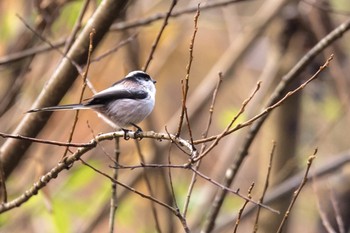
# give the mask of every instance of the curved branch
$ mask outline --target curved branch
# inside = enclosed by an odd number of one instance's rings
[[[62,171],[69,168],[86,153],[91,150],[97,146],[99,142],[107,140],[111,140],[117,137],[124,137],[124,131],[119,131],[110,133],[102,134],[93,139],[89,142],[85,144],[87,146],[77,148],[76,152],[68,157],[57,165],[44,175],[40,177],[38,181],[34,183],[32,187],[25,191],[22,195],[11,201],[0,205],[0,213],[5,212],[21,205],[27,201],[35,195],[53,179],[57,177]],[[151,131],[138,133],[137,137],[146,138],[151,138],[159,140],[167,140],[175,143],[186,149],[192,158],[197,152],[192,149],[192,145],[188,141],[166,133],[158,133]],[[127,132],[126,136],[131,138],[135,138],[135,133],[130,131],[131,132]]]

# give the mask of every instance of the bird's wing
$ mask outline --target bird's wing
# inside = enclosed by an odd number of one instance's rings
[[[135,90],[131,89],[129,90],[121,89],[109,88],[107,89],[102,91],[96,94],[92,97],[90,99],[86,99],[85,106],[97,105],[101,105],[105,104],[110,101],[121,99],[145,99],[148,95],[147,91],[141,90]]]

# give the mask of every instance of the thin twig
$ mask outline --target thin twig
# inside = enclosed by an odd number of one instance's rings
[[[60,50],[57,46],[55,46],[48,40],[43,36],[40,34],[34,29],[26,22],[25,21],[20,15],[16,14],[16,15],[29,30],[36,36],[41,40],[48,44],[52,49],[56,51],[65,58],[69,60],[72,65],[76,68],[79,73],[81,73],[82,69],[76,62],[69,57],[65,55],[65,53]]]
[[[164,207],[169,210],[175,214],[177,214],[177,212],[174,208],[167,204],[163,202],[162,202],[155,198],[149,195],[143,193],[131,187],[112,178],[112,177],[105,173],[99,170],[87,163],[82,160],[81,161],[82,163],[93,170],[94,171],[103,176],[107,178],[111,181],[116,183],[116,184],[121,186],[126,189],[138,195],[143,198],[148,199]]]
[[[65,39],[60,39],[60,40],[53,42],[52,42],[51,46],[46,44],[34,47],[24,50],[6,55],[2,57],[0,57],[0,65],[5,65],[28,57],[33,55],[38,54],[58,48],[64,45],[66,41]]]
[[[189,143],[190,146],[191,144],[192,148],[192,153],[190,154],[183,149],[180,145],[178,145],[176,141],[172,140],[171,142],[180,150],[184,153],[188,155],[190,157],[194,157],[197,153],[196,148],[193,147],[192,144]],[[170,139],[171,137],[171,135],[168,130],[166,126],[165,125],[165,130],[169,137]]]
[[[136,39],[138,35],[137,31],[136,33],[134,33],[126,39],[121,41],[116,45],[107,51],[102,54],[102,55],[95,57],[92,60],[91,58],[91,63],[97,62],[105,58],[119,50],[122,47]]]
[[[165,13],[156,14],[145,19],[140,19],[130,22],[123,22],[117,23],[111,26],[111,30],[121,31],[124,30],[136,27],[145,26],[149,25],[154,22],[163,19],[167,17],[168,11]],[[211,2],[206,2],[201,4],[201,6],[200,10],[202,11],[229,5],[232,4],[242,2],[247,2],[251,0],[225,0],[227,1]],[[193,13],[197,11],[197,6],[192,6],[187,8],[178,10],[171,13],[170,17],[174,18],[182,15],[187,14]]]
[[[0,57],[0,65],[4,65],[9,63],[14,62],[32,55],[37,54],[48,51],[53,50],[66,44],[67,38],[60,40],[56,42],[52,42],[51,45],[46,45],[34,47],[29,49],[14,53],[6,55],[7,56]],[[157,14],[148,18],[139,20],[140,19],[130,22],[120,22],[112,25],[111,30],[116,31],[114,30],[120,31],[136,27],[145,26],[162,19],[166,17],[166,12],[161,14]],[[225,0],[227,1],[213,2],[206,2],[201,4],[201,11],[203,11],[241,2],[247,2],[251,0]],[[197,6],[193,6],[195,7],[190,7],[185,9],[181,9],[173,12],[170,17],[174,18],[181,16],[185,14],[189,14],[197,11]]]
[[[328,177],[338,171],[343,167],[347,166],[350,162],[350,151],[348,150],[338,154],[331,154],[327,156],[332,158],[320,165],[315,168],[313,172],[309,174],[308,179],[319,179],[323,178]],[[287,194],[292,192],[299,187],[300,183],[304,176],[305,171],[301,171],[284,181],[280,184],[270,190],[265,197],[264,202],[265,205],[270,205],[274,201],[281,198]],[[220,224],[217,225],[216,230],[218,232],[222,232],[227,228],[231,227],[232,219],[230,215],[229,217],[221,219]],[[255,206],[250,206],[246,208],[244,215],[245,218],[249,217],[253,214],[256,208]],[[309,183],[314,184],[314,181]]]
[[[87,82],[86,82],[89,69],[90,65],[91,56],[93,49],[93,42],[95,33],[95,29],[90,32],[90,40],[88,54],[87,59],[87,63],[85,71],[82,73],[83,83],[79,99],[79,103],[81,103],[83,99],[83,97],[87,84]],[[71,142],[73,138],[74,130],[75,132],[76,127],[79,117],[79,111],[78,109],[75,113],[75,115],[72,127],[69,135],[68,142]],[[62,157],[62,158],[66,157],[67,153],[68,153],[69,147],[67,147]]]
[[[209,110],[209,114],[208,121],[206,128],[202,135],[203,138],[206,138],[208,135],[212,120],[213,116],[214,108],[219,88],[220,88],[223,79],[222,74],[220,71],[219,75],[219,79],[213,93],[213,95],[211,103]],[[196,183],[197,174],[193,173],[192,175],[191,182],[188,189],[184,206],[183,211],[183,216],[186,217],[188,208],[190,201],[191,195],[193,191],[195,183]],[[200,151],[200,155],[204,151],[206,147],[206,143],[202,143]],[[201,160],[199,160],[194,166],[196,170],[198,170]]]
[[[73,28],[72,32],[67,39],[66,44],[65,42],[64,54],[66,55],[68,52],[73,43],[75,38],[79,31],[82,25],[82,20],[87,10],[87,8],[90,2],[90,0],[85,0],[81,9],[79,13],[79,15],[77,19]]]
[[[239,225],[240,223],[241,217],[245,208],[249,202],[250,201],[246,200],[243,205],[239,211],[238,216],[235,223],[234,230],[233,232],[236,233]],[[253,183],[252,183],[248,190],[248,198],[252,199],[251,198],[251,194],[252,190],[253,189],[255,184]]]
[[[237,125],[231,129],[225,132],[223,136],[225,136],[250,125],[259,119],[265,116],[273,110],[282,104],[291,96],[295,94],[299,91],[301,90],[312,81],[316,79],[323,70],[328,67],[330,63],[333,60],[334,56],[333,53],[327,60],[318,70],[314,75],[295,89],[293,91],[289,91],[286,95],[274,104],[270,105],[270,106],[265,108],[262,112],[256,115],[250,119],[244,122]],[[220,135],[208,137],[209,138],[194,141],[193,143],[195,144],[199,144],[205,142],[216,140],[217,138],[221,136],[221,133]]]
[[[156,164],[150,163],[140,163],[142,164],[134,165],[124,165],[118,164],[116,168],[121,169],[135,170],[136,169],[153,168],[170,168],[185,169],[189,169],[189,167],[185,164],[164,164],[154,163]],[[111,168],[114,168],[112,165]]]
[[[248,133],[242,145],[239,149],[238,154],[234,158],[231,164],[226,171],[225,174],[227,174],[224,178],[223,184],[229,187],[232,183],[237,174],[240,167],[244,159],[248,155],[248,151],[258,132],[268,115],[271,110],[271,105],[276,107],[280,104],[294,92],[288,92],[286,96],[280,99],[284,90],[286,89],[288,83],[296,77],[295,75],[299,74],[304,66],[306,66],[307,62],[318,53],[324,48],[325,44],[330,43],[329,41],[330,36],[328,35],[317,45],[302,58],[293,69],[284,76],[283,76],[282,80],[276,88],[268,102],[268,106],[265,110],[262,116],[253,124]],[[222,206],[223,201],[227,194],[227,190],[222,190],[216,194],[215,200],[210,210],[204,227],[202,232],[209,232],[213,228],[215,221]],[[331,56],[325,63],[306,83],[318,77],[318,74],[326,68],[329,64],[333,57]],[[340,37],[339,33],[342,34],[340,31],[344,30],[339,28],[333,37]],[[350,28],[350,20],[348,25]],[[324,44],[319,44],[323,41]],[[306,86],[302,84],[303,88]]]
[[[45,144],[53,145],[57,146],[80,147],[90,147],[95,146],[90,144],[92,143],[79,143],[63,142],[50,140],[28,137],[20,135],[16,135],[8,134],[0,132],[0,137],[5,138],[9,138],[21,140],[25,140],[38,143]]]
[[[316,158],[317,150],[316,148],[314,152],[308,159],[307,163],[307,167],[302,181],[300,184],[300,185],[296,191],[294,192],[293,197],[288,208],[287,209],[284,216],[276,233],[281,233],[286,222],[289,216],[291,210],[294,205],[294,204],[302,189],[306,183],[308,179],[308,174],[313,161]]]
[[[161,229],[157,210],[155,205],[154,202],[151,202],[151,208],[155,223],[155,227],[157,232],[160,233],[162,232]],[[145,165],[143,168],[143,175],[148,191],[152,197],[154,194],[151,184],[150,180],[147,173],[145,169],[146,167]],[[143,153],[142,153],[139,141],[135,140],[135,142],[139,158],[142,165],[146,163]]]
[[[200,172],[192,167],[190,167],[191,170],[204,179],[215,185],[220,188],[224,190],[234,194],[240,197],[245,200],[250,202],[256,205],[259,205],[264,208],[274,213],[278,214],[280,213],[279,211],[272,208],[261,203],[259,203],[255,201],[250,198],[246,197],[239,193],[239,189],[235,190],[234,190],[223,185],[209,177]]]
[[[244,200],[248,200],[252,203],[256,205],[260,205],[261,207],[271,211],[275,213],[279,213],[279,211],[272,209],[272,208],[261,203],[259,203],[247,197],[246,197],[239,193],[239,190],[234,190],[224,186],[218,182],[200,172],[194,167],[188,164],[178,165],[180,164],[147,164],[135,165],[127,166],[118,164],[118,169],[130,169],[134,170],[135,169],[142,168],[142,169],[146,167],[149,168],[167,168],[184,169],[188,169],[192,171],[198,175],[199,176],[208,181],[214,185],[231,193],[240,197]]]
[[[171,167],[168,167],[167,171],[168,173],[169,183],[172,197],[172,201],[174,205],[175,209],[179,210],[179,208],[176,197],[174,189],[173,180],[172,178]],[[167,154],[168,164],[171,165],[172,165],[171,160],[171,150],[172,144],[170,144],[169,147],[169,149]]]
[[[35,195],[53,179],[57,178],[58,175],[64,170],[69,168],[86,153],[91,150],[99,144],[97,143],[106,140],[111,140],[117,137],[125,137],[125,131],[120,131],[116,132],[102,134],[97,136],[88,143],[83,144],[83,147],[79,147],[76,152],[71,155],[67,156],[66,159],[59,163],[48,172],[39,178],[39,180],[33,184],[33,186],[28,189],[22,194],[16,198],[6,203],[0,204],[0,213],[8,211],[21,205],[26,202]],[[179,146],[185,146],[190,153],[197,153],[192,151],[192,147],[186,140],[176,137],[173,135],[161,133],[149,132],[140,132],[137,137],[146,138],[151,138],[161,140],[176,141]],[[126,132],[127,136],[131,138],[135,136],[133,132]],[[72,145],[67,143],[57,143],[64,146]],[[123,187],[127,185],[121,184]],[[175,211],[176,215],[178,213]],[[144,194],[140,194],[141,196]]]
[[[74,44],[67,55],[69,57],[80,65],[86,65],[86,59],[88,51],[89,38],[89,34],[93,28],[96,28],[96,35],[94,38],[94,47],[101,43],[102,40],[108,31],[110,26],[115,19],[121,15],[121,12],[128,1],[103,0],[103,4],[99,4],[87,23],[79,34],[74,42]],[[45,106],[52,106],[58,104],[62,97],[76,79],[78,72],[68,59],[64,58],[61,59],[53,73],[33,105],[34,108]],[[23,159],[25,153],[32,143],[27,141],[26,142],[9,139],[5,141],[1,147],[1,157],[3,164],[5,175],[7,178]],[[15,126],[13,134],[18,134],[30,137],[36,137],[44,127],[52,114],[47,112],[33,115],[27,115]]]
[[[191,141],[193,145],[193,140],[192,133],[188,117],[187,111],[187,107],[186,105],[189,88],[189,83],[190,73],[192,65],[193,59],[193,52],[194,44],[196,36],[198,29],[198,21],[200,14],[200,4],[198,4],[197,9],[197,11],[194,17],[194,28],[192,36],[189,47],[189,60],[187,65],[186,66],[186,72],[185,79],[181,80],[182,86],[182,106],[179,121],[178,129],[176,135],[180,136],[184,118],[185,115],[189,132]]]
[[[175,207],[173,207],[177,210],[177,214],[176,215],[179,219],[183,227],[185,232],[190,232],[189,228],[187,224],[186,218],[182,215],[179,209],[179,208],[176,197],[174,189],[172,176],[171,171],[171,167],[168,167],[168,174],[170,186],[172,196],[173,200],[172,198]],[[171,166],[171,161],[170,157],[171,153],[171,146],[170,144],[168,155],[168,162]]]
[[[164,19],[163,24],[153,44],[148,58],[145,64],[145,65],[142,70],[147,71],[148,67],[149,66],[151,61],[153,58],[153,54],[154,54],[159,42],[162,35],[168,23],[168,21],[170,17],[172,11],[177,3],[177,0],[172,0],[171,6],[170,7],[167,13],[165,18]]]
[[[111,195],[110,204],[109,223],[109,231],[110,233],[114,233],[115,225],[115,216],[118,205],[117,200],[117,186],[115,182],[111,182]],[[114,165],[116,166],[119,162],[120,152],[120,147],[119,138],[115,138],[115,154],[114,152],[115,157],[115,161]],[[118,168],[114,168],[113,171],[113,178],[114,180],[118,180]]]
[[[219,142],[230,130],[230,129],[235,122],[244,112],[247,105],[253,98],[257,92],[260,88],[261,85],[261,81],[259,81],[256,86],[256,87],[250,96],[243,102],[241,107],[238,113],[236,114],[228,125],[222,133],[216,137],[213,143],[203,152],[196,158],[193,159],[193,162],[199,161],[200,160],[208,154]]]
[[[269,185],[269,180],[271,172],[273,158],[275,151],[276,147],[276,143],[277,142],[273,141],[273,145],[270,153],[269,160],[268,168],[267,173],[263,190],[261,196],[259,200],[259,203],[263,203],[266,192]],[[257,208],[256,218],[255,219],[253,233],[256,233],[258,229],[258,224],[260,213],[260,211],[261,209],[259,205]]]
[[[117,161],[113,157],[113,155],[110,155],[106,149],[104,147],[98,140],[97,142],[97,146],[99,146],[103,153],[113,164],[117,164],[118,165]],[[96,133],[95,135],[94,131],[90,125],[88,121],[86,123],[91,133],[93,138],[96,138]]]

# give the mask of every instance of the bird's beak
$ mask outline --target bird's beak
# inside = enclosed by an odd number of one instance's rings
[[[156,80],[153,80],[151,81],[155,84],[157,81]]]

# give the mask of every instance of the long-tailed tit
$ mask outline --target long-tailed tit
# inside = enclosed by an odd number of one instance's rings
[[[85,100],[82,104],[74,104],[54,106],[29,110],[28,113],[46,111],[70,110],[89,109],[95,110],[102,117],[111,125],[117,128],[120,128],[126,131],[125,127],[132,126],[136,127],[138,132],[142,131],[141,127],[135,125],[145,119],[152,111],[154,107],[156,90],[155,85],[156,81],[151,78],[148,74],[142,71],[132,71],[123,79],[115,83],[110,87],[94,95],[90,98]]]

